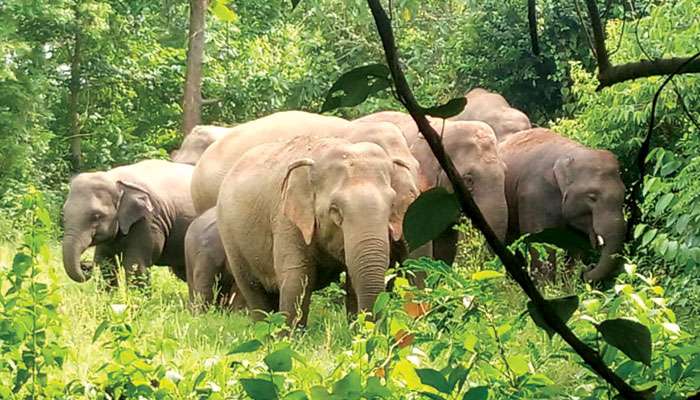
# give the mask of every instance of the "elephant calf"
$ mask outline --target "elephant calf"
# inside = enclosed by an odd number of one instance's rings
[[[185,253],[188,285],[190,301],[194,308],[202,304],[207,305],[214,303],[215,287],[218,283],[216,304],[236,311],[245,307],[245,302],[239,292],[233,277],[229,271],[224,248],[220,236],[216,219],[216,209],[212,208],[194,220],[188,228],[185,238]]]
[[[217,205],[217,216],[221,237],[230,267],[249,309],[269,311],[278,309],[287,314],[289,324],[306,324],[311,291],[325,286],[337,278],[342,271],[347,271],[347,292],[346,305],[349,311],[370,310],[378,294],[385,289],[384,276],[390,260],[390,238],[396,240],[402,236],[402,220],[406,205],[401,203],[390,183],[395,168],[409,168],[391,158],[382,147],[373,143],[352,143],[344,139],[331,138],[298,137],[287,141],[260,145],[247,151],[235,164],[223,179]]]
[[[585,234],[593,247],[602,249],[600,259],[593,269],[584,273],[584,278],[590,281],[598,281],[613,276],[622,264],[617,256],[622,249],[626,228],[622,210],[625,191],[616,157],[609,151],[591,149],[546,129],[537,128],[511,135],[499,145],[499,153],[507,166],[506,179],[506,193],[509,210],[509,223],[508,236],[511,241],[526,233],[536,233],[549,228],[570,228]]]
[[[195,216],[189,190],[193,166],[158,160],[148,160],[102,172],[81,173],[72,179],[68,196],[63,208],[64,234],[62,246],[64,267],[69,277],[78,282],[83,282],[90,278],[84,273],[91,269],[90,265],[81,263],[80,257],[88,247],[95,246],[95,264],[101,267],[110,286],[116,285],[116,275],[114,269],[114,258],[119,256],[129,275],[146,276],[146,269],[152,265],[170,266],[177,276],[185,281],[185,270],[183,241],[188,226]]]
[[[493,128],[497,138],[500,141],[504,140],[508,135],[525,130],[531,129],[531,123],[528,117],[521,111],[510,106],[506,99],[499,94],[491,92],[481,88],[475,88],[468,92],[465,96],[467,100],[467,104],[464,111],[456,116],[450,118],[450,120],[461,121],[481,121],[486,123]]]
[[[171,154],[171,158],[173,162],[195,165],[204,152],[211,144],[233,131],[233,128],[215,126],[211,125],[196,125],[184,139],[179,149],[174,150]]]

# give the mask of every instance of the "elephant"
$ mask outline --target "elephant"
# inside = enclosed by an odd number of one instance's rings
[[[257,145],[292,138],[298,136],[312,135],[335,136],[344,134],[350,128],[350,122],[345,119],[297,111],[286,111],[272,114],[234,127],[231,132],[215,142],[205,150],[196,166],[193,174],[191,192],[195,209],[199,215],[215,206],[222,180],[234,163],[248,150]]]
[[[197,125],[185,137],[179,149],[171,151],[171,158],[173,162],[195,165],[205,150],[213,143],[233,130],[231,127],[223,127],[211,125]]]
[[[442,135],[443,144],[469,189],[489,225],[501,240],[505,239],[508,223],[508,212],[505,195],[505,166],[499,158],[495,134],[488,124],[477,121],[452,121],[434,118],[429,118],[433,128]],[[399,127],[410,146],[410,151],[420,164],[420,179],[423,191],[437,187],[443,187],[452,191],[452,186],[424,138],[420,134],[417,126],[410,115],[400,112],[386,111],[373,114],[360,118],[354,121],[385,121],[393,123]],[[458,235],[453,229],[449,229],[432,243],[432,249],[422,249],[420,255],[430,255],[449,264],[453,262],[456,254]]]
[[[214,303],[214,294],[215,284],[219,284],[216,304],[234,310],[239,310],[245,308],[245,302],[239,292],[233,276],[229,271],[224,248],[219,233],[216,216],[216,208],[211,208],[197,218],[190,224],[185,237],[185,255],[187,280],[190,302],[193,308]]]
[[[398,160],[393,159],[377,144],[368,142],[352,143],[345,139],[302,136],[286,141],[263,144],[249,150],[232,167],[223,180],[217,206],[217,216],[221,237],[231,270],[250,310],[277,311],[286,312],[288,324],[306,325],[311,291],[326,286],[343,271],[347,271],[347,286],[346,307],[350,315],[358,310],[371,310],[377,295],[385,289],[385,273],[390,261],[390,241],[401,237],[404,205],[390,184],[395,168],[408,168]]]
[[[619,165],[615,156],[610,151],[591,149],[547,129],[537,128],[512,134],[499,144],[499,153],[507,166],[506,179],[506,194],[509,210],[509,222],[508,237],[511,242],[523,234],[539,232],[549,228],[571,229],[586,234],[593,248],[601,249],[601,254],[596,266],[583,274],[587,281],[596,282],[610,278],[618,272],[621,262],[619,255],[625,239],[626,225],[623,214],[625,187],[621,179]]]
[[[95,246],[94,262],[103,270],[108,285],[113,288],[117,283],[113,262],[116,255],[121,258],[129,277],[147,279],[147,268],[153,265],[170,266],[173,272],[182,280],[186,280],[183,243],[187,227],[195,216],[189,190],[193,166],[161,160],[148,160],[106,171],[81,173],[72,179],[67,199],[63,207],[64,234],[62,244],[64,269],[70,278],[79,283],[89,279],[90,263],[80,263],[81,254],[89,247]]]
[[[498,140],[501,141],[510,135],[517,132],[531,129],[531,123],[527,115],[521,111],[510,106],[506,99],[499,94],[480,88],[475,88],[468,92],[465,96],[467,100],[467,104],[464,111],[449,119],[456,121],[468,121],[472,120],[485,122],[492,127]]]

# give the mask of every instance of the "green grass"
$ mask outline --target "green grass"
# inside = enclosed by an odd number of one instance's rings
[[[191,387],[200,371],[210,371],[199,386],[214,384],[222,389],[223,398],[241,398],[242,392],[238,380],[260,370],[261,353],[226,356],[235,345],[256,337],[255,325],[245,312],[234,313],[213,310],[194,315],[188,308],[187,287],[165,268],[155,267],[151,269],[151,288],[147,293],[121,288],[108,293],[101,288],[99,277],[82,284],[73,282],[65,275],[60,260],[60,250],[54,246],[48,259],[40,258],[40,274],[38,279],[57,289],[62,327],[58,342],[67,347],[68,355],[62,367],[49,371],[50,380],[65,384],[72,381],[88,384],[103,382],[106,378],[100,368],[115,357],[106,333],[93,342],[93,336],[103,321],[126,321],[133,327],[133,340],[128,345],[143,353],[153,353],[152,362],[183,375],[174,398],[192,398]],[[511,329],[502,337],[502,351],[505,358],[522,355],[526,356],[528,374],[543,374],[564,391],[593,387],[596,380],[558,338],[551,340],[526,317],[521,315],[525,308],[526,298],[510,280],[502,279],[488,287],[488,297],[475,299],[479,308],[491,317],[494,329]],[[314,384],[328,387],[352,368],[362,367],[367,360],[357,353],[357,344],[368,331],[349,325],[345,315],[341,294],[337,286],[313,296],[308,328],[295,332],[289,340],[306,364],[297,363],[287,379],[294,387],[309,391]],[[460,328],[452,331],[435,332],[429,324],[416,325],[417,333],[432,337],[454,346],[466,331],[479,335],[490,335],[485,318],[466,320]],[[479,240],[472,237],[460,255],[459,266],[460,275],[467,277],[476,270],[487,268],[488,251]],[[490,349],[491,358],[479,361],[481,370],[469,379],[475,386],[487,376],[489,364],[502,372],[504,363],[500,352]],[[579,292],[583,288],[573,279],[554,285],[544,285],[543,290],[550,298]],[[422,366],[440,369],[448,364],[448,353],[442,352],[434,358],[424,355],[419,356]],[[0,246],[0,268],[11,265],[14,246]],[[398,398],[402,398],[413,390],[399,379],[391,384]],[[416,344],[420,354],[429,354],[433,345],[430,341]],[[479,340],[493,345],[493,337],[480,336]],[[126,305],[122,314],[115,313],[114,305]],[[680,321],[681,325],[697,326],[697,321]],[[232,360],[243,363],[241,367],[229,368]],[[266,345],[271,350],[278,344],[273,340]],[[517,393],[515,389],[504,389],[501,393]]]

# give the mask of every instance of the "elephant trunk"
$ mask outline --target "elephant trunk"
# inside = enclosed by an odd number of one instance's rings
[[[602,245],[601,256],[596,266],[592,269],[584,273],[584,278],[589,281],[594,282],[600,281],[613,276],[617,274],[622,263],[622,259],[618,256],[622,249],[625,237],[626,225],[623,217],[621,213],[607,213],[603,215],[596,215],[594,212],[593,223],[593,230],[597,244]]]
[[[349,232],[344,228],[344,242],[346,263],[351,283],[356,294],[359,311],[370,311],[377,296],[385,290],[385,275],[389,262],[389,247],[388,227],[383,226],[384,229],[372,229],[359,232]]]
[[[64,268],[68,276],[76,282],[84,282],[89,279],[89,275],[84,275],[81,265],[80,258],[83,252],[88,248],[92,241],[92,237],[89,232],[66,231],[62,242],[63,262]]]
[[[496,235],[501,241],[505,240],[508,224],[508,210],[502,185],[500,188],[496,184],[496,189],[480,190],[474,190],[473,195],[474,199],[486,221]]]

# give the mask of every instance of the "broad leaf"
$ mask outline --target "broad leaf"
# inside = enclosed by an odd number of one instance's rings
[[[427,108],[423,110],[425,114],[435,117],[447,119],[460,113],[463,111],[467,103],[467,99],[464,97],[459,97],[461,98],[456,98],[449,101],[445,104],[438,106]]]
[[[262,379],[241,379],[240,381],[245,391],[248,396],[255,400],[274,400],[278,399],[277,391],[275,385],[271,381]]]
[[[107,321],[103,321],[97,328],[94,335],[92,339],[92,341],[94,344],[107,327],[109,327],[109,322]]]
[[[574,312],[578,309],[579,303],[579,298],[575,295],[548,300],[546,302],[559,318],[565,323],[570,319]],[[531,301],[528,301],[527,306],[528,312],[536,325],[545,330],[550,338],[553,336],[554,332],[546,323],[543,317],[535,307]]]
[[[465,368],[461,366],[458,366],[450,372],[448,380],[449,387],[451,392],[456,388],[459,392],[467,378],[469,371]]]
[[[391,84],[390,72],[387,66],[383,64],[373,64],[357,68],[343,74],[333,85],[329,91],[322,107],[321,112],[326,112],[337,108],[354,106],[362,103],[370,96],[389,87]]]
[[[621,351],[631,359],[645,364],[650,366],[652,349],[651,335],[649,330],[646,326],[634,321],[620,318],[616,319],[606,320],[596,326],[605,341]]]
[[[215,0],[212,5],[212,13],[220,20],[226,22],[235,22],[238,20],[238,16],[229,8],[226,5],[226,1],[220,0]]]
[[[493,279],[505,277],[504,273],[498,271],[488,270],[483,270],[474,273],[471,275],[471,279],[476,281]]]
[[[381,384],[381,379],[375,376],[370,376],[367,380],[366,388],[363,394],[363,397],[370,400],[375,399],[380,399],[391,398],[392,392],[386,387]]]
[[[303,390],[297,390],[287,394],[283,399],[286,400],[306,400],[309,398]]]
[[[254,339],[240,344],[230,351],[228,354],[247,353],[253,352],[257,350],[262,346],[262,342],[256,339]]]
[[[453,225],[458,222],[460,215],[460,208],[458,203],[454,194],[448,192],[446,189],[438,187],[422,193],[409,207],[404,217],[403,225],[405,238],[410,249],[414,250],[426,243],[436,238],[442,233]]]
[[[292,368],[292,350],[287,347],[282,349],[275,351],[267,355],[264,359],[265,364],[274,372],[289,372]]]
[[[333,394],[334,398],[340,398],[349,400],[358,399],[361,397],[362,391],[361,378],[359,374],[356,370],[351,370],[348,374],[333,385]]]
[[[470,389],[465,394],[462,398],[462,400],[487,400],[489,396],[489,392],[487,386],[477,386],[479,387],[474,387]]]
[[[420,369],[416,369],[416,373],[417,373],[422,384],[430,386],[439,391],[443,393],[448,394],[452,391],[447,381],[443,375],[439,372],[433,369],[427,368],[422,368]]]

